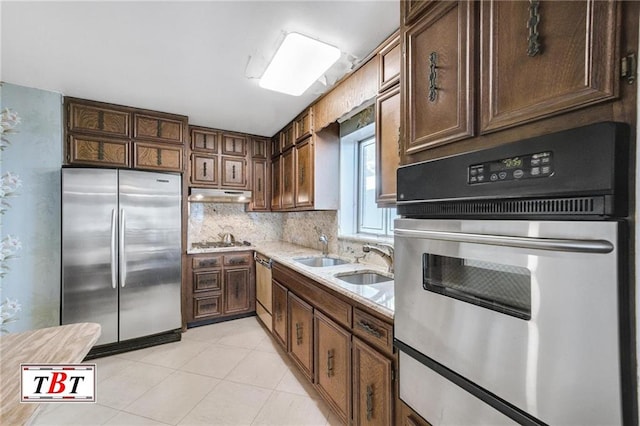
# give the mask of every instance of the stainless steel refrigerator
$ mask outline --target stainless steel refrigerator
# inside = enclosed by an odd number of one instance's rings
[[[96,345],[109,344],[170,331],[181,327],[180,295],[181,283],[181,177],[175,174],[109,169],[65,168],[62,172],[62,298],[61,323],[94,322],[101,324],[102,334]]]

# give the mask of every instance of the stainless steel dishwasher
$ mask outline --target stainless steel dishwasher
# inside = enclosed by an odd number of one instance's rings
[[[271,332],[272,328],[272,273],[271,269],[272,265],[272,260],[254,251],[254,257],[256,264],[256,297],[257,301],[256,306],[256,311],[259,318]]]

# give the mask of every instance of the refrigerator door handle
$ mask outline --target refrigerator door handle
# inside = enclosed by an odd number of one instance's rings
[[[112,209],[111,222],[111,242],[110,246],[111,254],[111,274],[112,288],[115,289],[117,288],[117,253],[116,238],[117,218],[117,214],[116,209]]]
[[[125,241],[125,232],[126,222],[125,211],[122,207],[120,210],[120,235],[119,244],[120,266],[120,281],[121,287],[125,288],[127,271],[126,272]]]

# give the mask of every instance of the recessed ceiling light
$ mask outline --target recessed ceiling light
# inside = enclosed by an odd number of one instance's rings
[[[340,49],[297,33],[289,33],[285,38],[261,78],[259,84],[263,88],[295,96],[300,96],[332,65],[338,60],[341,54]]]

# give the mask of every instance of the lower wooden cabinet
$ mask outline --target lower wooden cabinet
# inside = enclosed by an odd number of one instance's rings
[[[207,320],[211,320],[248,313],[255,311],[255,279],[251,252],[236,252],[223,254],[207,254],[189,255],[186,287],[187,299],[187,324]]]
[[[314,313],[315,331],[316,372],[315,377],[316,389],[329,403],[336,413],[340,415],[342,421],[348,423],[347,419],[350,419],[351,393],[351,334],[318,311]]]
[[[285,348],[293,361],[313,384],[318,392],[345,425],[393,425],[396,411],[396,385],[394,372],[397,359],[393,351],[392,341],[393,324],[376,315],[355,301],[330,292],[327,287],[275,262],[272,271],[272,332],[277,342]]]
[[[398,400],[398,404],[399,418],[398,422],[399,426],[431,426],[431,424],[425,420],[419,415],[414,411],[406,404],[400,400]]]
[[[392,370],[393,371],[392,361],[354,336],[353,341],[353,414],[354,424],[384,426],[393,424]]]
[[[287,301],[287,289],[275,281],[272,281],[272,314],[273,328],[272,326],[274,337],[286,351],[288,342],[287,333],[287,316],[288,310]]]
[[[313,307],[290,292],[288,294],[288,309],[289,341],[288,350],[294,360],[298,365],[304,374],[310,379],[313,377]]]

